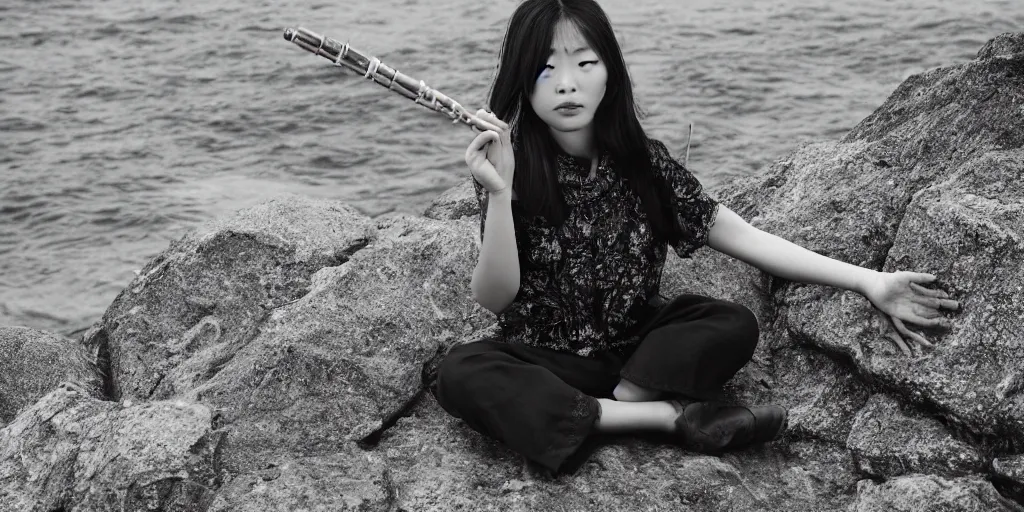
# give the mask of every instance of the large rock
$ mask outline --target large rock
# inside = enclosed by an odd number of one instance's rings
[[[65,381],[73,382],[97,398],[103,396],[103,381],[94,356],[87,351],[83,345],[65,337],[24,327],[12,327],[0,326],[0,426],[5,425],[14,418],[21,409],[31,405]]]
[[[801,439],[811,439],[844,445],[852,427],[855,415],[867,400],[869,393],[864,384],[854,375],[825,355],[794,346],[779,349],[772,353],[770,366],[758,371],[757,366],[749,365],[738,374],[728,386],[733,390],[738,401],[742,403],[763,404],[776,404],[787,408],[789,412],[789,435]]]
[[[91,344],[108,348],[118,394],[139,399],[178,397],[203,403],[217,410],[219,424],[225,431],[224,466],[240,472],[282,462],[277,457],[312,456],[335,450],[352,441],[361,441],[384,427],[422,387],[422,372],[439,358],[444,349],[492,323],[470,297],[469,272],[476,255],[472,223],[439,221],[407,216],[384,217],[373,221],[342,205],[294,197],[266,203],[196,229],[155,259],[115,301],[104,316],[101,330],[90,335]]]
[[[217,407],[229,432],[224,463],[234,469],[258,467],[273,454],[312,456],[330,452],[349,442],[363,440],[384,428],[422,388],[424,370],[442,356],[445,348],[476,335],[475,330],[488,324],[483,309],[470,299],[468,271],[475,255],[471,223],[459,223],[455,230],[449,223],[405,217],[379,220],[377,241],[358,252],[342,267],[321,270],[314,276],[310,291],[299,300],[275,311],[261,328],[259,334],[233,356],[213,378],[189,391],[188,396]]]
[[[1024,508],[1000,495],[989,482],[975,478],[961,478],[947,479],[931,475],[906,475],[880,484],[869,480],[862,480],[857,487],[857,501],[849,508],[850,512],[874,512],[878,511],[903,512],[1023,512]]]
[[[223,219],[218,219],[191,231],[146,265],[135,279],[117,297],[105,313],[99,329],[90,333],[89,343],[108,356],[114,382],[114,399],[127,398],[139,400],[172,396],[208,380],[257,334],[269,313],[308,294],[313,274],[323,268],[338,266],[371,241],[374,231],[370,221],[348,206],[295,198],[271,201]]]
[[[208,505],[220,483],[218,447],[222,435],[212,428],[212,411],[201,405],[172,400],[133,405],[96,400],[89,391],[67,381],[25,410],[0,433],[0,510],[85,510],[96,511],[145,510],[202,510]]]
[[[989,152],[967,162],[958,172],[913,196],[885,263],[885,270],[914,268],[941,276],[941,285],[960,301],[962,313],[955,317],[955,326],[950,332],[934,331],[926,332],[938,346],[916,360],[907,360],[881,334],[881,325],[866,300],[849,293],[801,296],[801,308],[790,308],[790,327],[820,347],[847,357],[868,375],[908,399],[924,403],[943,412],[951,422],[1009,448],[1022,446],[1024,439],[1024,374],[1024,341],[1019,334],[1024,311],[1024,202],[1019,178],[1024,168],[1024,150]]]
[[[390,505],[394,500],[394,489],[388,467],[378,454],[363,452],[350,443],[341,451],[323,456],[290,458],[268,465],[264,469],[247,472],[236,476],[223,485],[207,512],[289,512],[302,510],[312,512],[363,511],[385,511],[394,510]]]
[[[871,397],[867,404],[857,415],[847,443],[861,471],[874,476],[887,478],[910,473],[924,473],[945,476],[960,476],[981,472],[987,462],[978,450],[966,442],[953,437],[947,429],[935,419],[910,411],[904,411],[900,404],[887,395],[879,394]]]
[[[480,210],[472,180],[466,180],[460,185],[451,188],[445,191],[436,198],[432,202],[424,212],[424,217],[436,220],[452,220],[468,218],[469,222],[476,221],[479,230],[479,222]],[[476,240],[479,241],[479,231]]]

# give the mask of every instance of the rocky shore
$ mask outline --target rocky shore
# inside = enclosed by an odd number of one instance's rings
[[[784,440],[712,458],[641,438],[608,439],[575,474],[553,477],[445,414],[424,389],[424,379],[448,348],[495,331],[495,316],[472,301],[468,283],[478,252],[478,209],[469,179],[440,196],[422,216],[394,215],[370,219],[347,205],[289,195],[206,224],[189,233],[148,264],[79,340],[19,327],[0,327],[0,510],[336,511],[509,510],[876,511],[1024,511],[1024,33],[1007,33],[988,42],[971,61],[911,76],[874,112],[840,140],[803,145],[760,175],[711,192],[757,227],[829,256],[874,269],[930,272],[961,307],[950,330],[925,332],[937,347],[907,358],[887,337],[888,325],[857,293],[782,281],[706,248],[685,261],[669,254],[661,294],[699,293],[741,302],[757,314],[762,330],[758,351],[727,389],[737,401],[781,404],[791,409],[790,429]]]

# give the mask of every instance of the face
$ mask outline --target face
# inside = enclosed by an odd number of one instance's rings
[[[560,20],[555,27],[552,43],[553,50],[548,59],[545,67],[538,76],[529,101],[537,115],[555,132],[575,132],[589,129],[606,89],[607,69],[597,53],[593,50],[579,31],[568,20]],[[564,102],[578,103],[581,107],[569,110],[555,109]]]

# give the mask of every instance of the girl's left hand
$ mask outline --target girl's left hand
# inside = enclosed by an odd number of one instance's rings
[[[942,316],[940,309],[958,310],[959,302],[948,298],[948,294],[942,290],[927,288],[921,285],[934,282],[937,277],[931,274],[902,271],[891,273],[880,272],[866,287],[865,295],[875,307],[888,317],[899,333],[890,332],[888,337],[893,340],[907,356],[913,356],[912,352],[900,335],[923,347],[933,347],[932,343],[921,335],[908,329],[903,322],[910,322],[927,327],[951,327],[951,322]]]

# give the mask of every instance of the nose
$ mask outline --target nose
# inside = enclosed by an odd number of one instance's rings
[[[571,73],[567,72],[559,72],[556,82],[556,92],[559,94],[564,94],[574,92],[577,90],[577,85]]]

